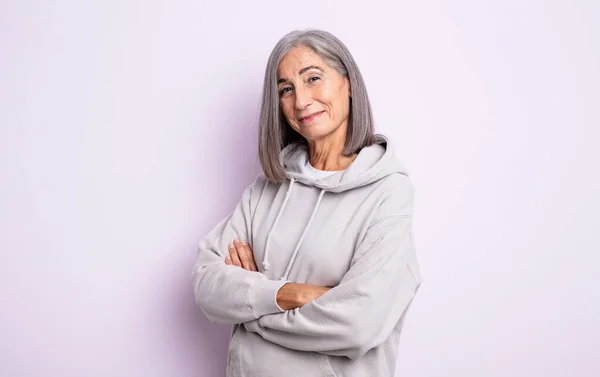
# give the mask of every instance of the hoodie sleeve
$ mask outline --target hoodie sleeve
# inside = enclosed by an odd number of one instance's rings
[[[268,280],[264,274],[245,270],[235,266],[225,264],[224,259],[229,253],[228,246],[235,238],[248,243],[251,233],[251,210],[253,206],[252,197],[258,198],[258,193],[254,193],[258,178],[255,182],[244,190],[241,200],[237,204],[233,212],[223,219],[199,242],[196,261],[192,273],[195,301],[210,321],[219,323],[234,324],[253,320],[267,314],[284,312],[276,303],[277,291],[286,281],[280,281]]]
[[[320,297],[299,308],[274,315],[268,315],[246,324],[247,330],[259,333],[264,339],[288,348],[304,351],[312,351],[335,356],[344,356],[355,359],[383,343],[407,311],[421,283],[412,235],[412,187],[410,183],[406,188],[390,196],[380,205],[363,238],[356,249],[350,268],[338,286],[331,289]]]

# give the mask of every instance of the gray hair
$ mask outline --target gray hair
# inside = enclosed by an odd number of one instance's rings
[[[275,183],[282,183],[285,178],[285,171],[280,158],[280,151],[288,145],[294,142],[306,143],[306,139],[289,126],[280,108],[277,75],[278,66],[285,55],[294,47],[303,46],[311,48],[330,66],[342,75],[348,77],[352,95],[350,103],[350,110],[347,133],[343,152],[343,156],[348,156],[374,143],[374,124],[371,107],[364,81],[357,65],[346,46],[336,37],[330,33],[322,30],[313,29],[293,30],[278,41],[271,53],[266,66],[259,119],[258,153],[263,172],[268,180]]]

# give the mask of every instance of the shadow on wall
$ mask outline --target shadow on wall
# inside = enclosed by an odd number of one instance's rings
[[[169,331],[174,337],[172,344],[178,351],[174,354],[179,358],[173,361],[187,365],[183,369],[186,375],[193,376],[225,376],[228,344],[231,330],[231,326],[216,324],[211,323],[194,301],[191,276],[191,272],[196,253],[195,247],[181,259],[180,267],[172,277],[178,281],[167,294],[170,295],[168,301],[174,310],[169,310],[170,315],[163,319],[168,322]]]
[[[201,147],[198,152],[200,174],[195,192],[201,196],[193,201],[198,205],[198,212],[192,215],[198,220],[185,235],[186,241],[180,241],[178,246],[165,254],[177,258],[161,262],[162,267],[170,266],[160,272],[164,286],[159,289],[161,306],[160,311],[165,313],[160,320],[168,338],[168,352],[174,371],[182,371],[171,375],[196,377],[200,376],[225,377],[227,353],[231,330],[231,326],[211,323],[194,301],[191,274],[197,251],[196,247],[201,238],[234,209],[244,190],[260,172],[257,154],[257,125],[258,97],[251,102],[246,95],[233,107],[237,110],[232,111],[230,100],[220,106],[223,110],[216,121],[221,127],[203,127],[201,134]]]

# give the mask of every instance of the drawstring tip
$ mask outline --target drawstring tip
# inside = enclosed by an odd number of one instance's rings
[[[264,270],[267,271],[269,270],[270,266],[269,262],[265,261],[262,264]]]

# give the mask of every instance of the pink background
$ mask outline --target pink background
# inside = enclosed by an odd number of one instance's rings
[[[258,171],[255,142],[257,110],[265,64],[270,50],[281,36],[294,28],[319,27],[333,32],[347,44],[361,67],[371,96],[378,129],[393,138],[416,186],[415,234],[424,282],[410,313],[401,342],[397,375],[419,377],[600,376],[600,242],[598,238],[600,202],[599,150],[600,130],[600,7],[598,1],[421,1],[417,2],[153,1],[31,1],[0,2],[0,299],[0,376],[223,377],[229,327],[210,324],[193,302],[190,274],[198,240],[230,211]]]

